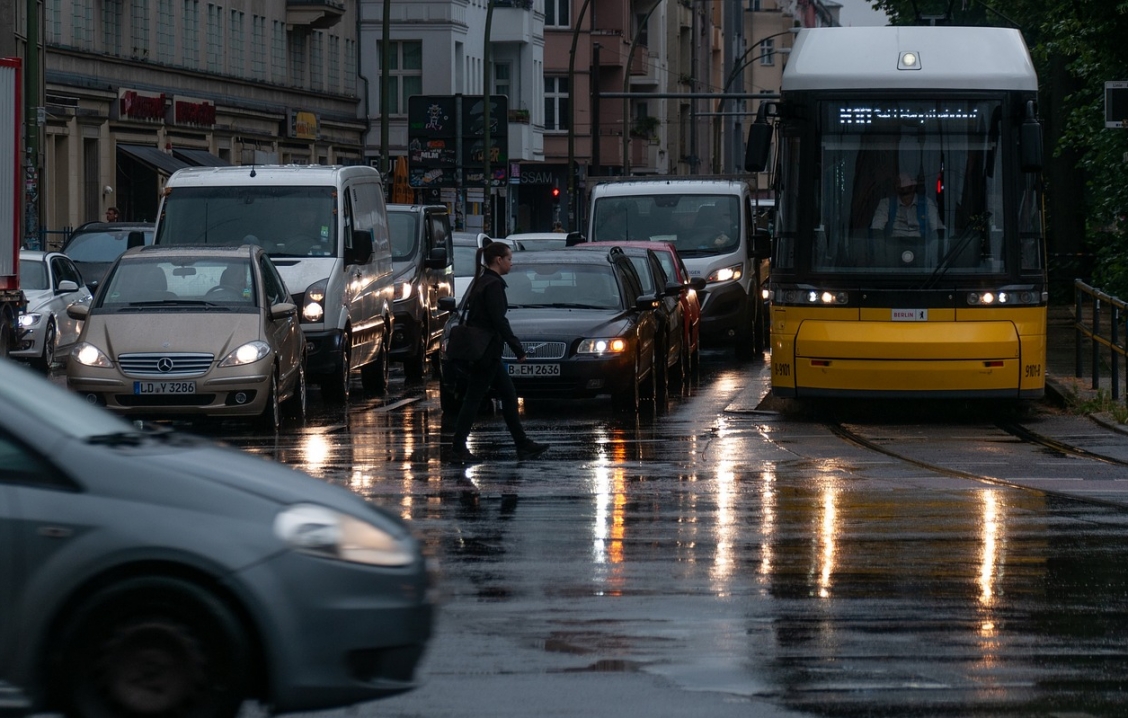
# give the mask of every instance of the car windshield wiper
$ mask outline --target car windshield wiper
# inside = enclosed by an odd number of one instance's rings
[[[184,306],[203,307],[220,309],[224,311],[230,311],[231,307],[224,305],[202,300],[167,299],[165,300],[158,300],[135,302],[130,302],[129,306],[145,307],[160,306]]]
[[[590,309],[599,310],[608,309],[610,308],[600,305],[596,305],[581,303],[555,303],[547,306],[557,308],[582,309]]]

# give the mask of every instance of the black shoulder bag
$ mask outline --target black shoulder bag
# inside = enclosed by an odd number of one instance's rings
[[[448,358],[455,361],[475,362],[483,357],[493,338],[493,333],[487,330],[468,325],[467,320],[468,310],[474,294],[470,294],[463,306],[458,323],[450,329],[445,351]]]

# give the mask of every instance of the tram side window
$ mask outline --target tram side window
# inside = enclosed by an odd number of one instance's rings
[[[789,270],[795,268],[795,240],[798,221],[797,212],[799,205],[799,188],[801,144],[798,133],[784,126],[781,131],[782,155],[778,184],[779,205],[776,209],[776,229],[774,243],[773,268]]]
[[[1018,226],[1020,241],[1021,270],[1041,270],[1043,261],[1041,213],[1041,201],[1038,183],[1036,176],[1027,174],[1025,178],[1024,188],[1019,207]]]

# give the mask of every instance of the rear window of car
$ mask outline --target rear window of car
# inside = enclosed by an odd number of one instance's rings
[[[67,244],[65,251],[66,255],[74,261],[83,262],[112,262],[127,250],[130,230],[120,230],[118,231],[101,231],[81,233],[76,233]],[[147,230],[144,234],[146,245],[152,244],[152,232]]]

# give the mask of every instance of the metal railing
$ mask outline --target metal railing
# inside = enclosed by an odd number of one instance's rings
[[[1074,318],[1075,338],[1075,378],[1082,378],[1084,369],[1083,350],[1086,339],[1090,342],[1091,388],[1097,390],[1101,388],[1102,348],[1109,353],[1109,378],[1112,400],[1120,399],[1121,358],[1128,358],[1128,348],[1125,341],[1128,336],[1128,325],[1124,324],[1128,316],[1128,303],[1092,287],[1078,279],[1074,281],[1075,303]],[[1102,305],[1107,305],[1110,311],[1106,319]]]

